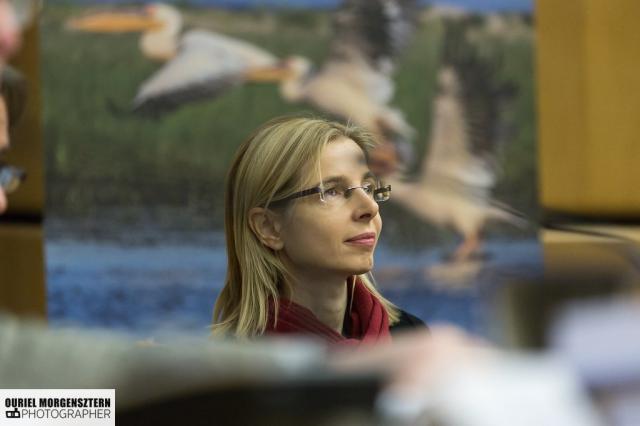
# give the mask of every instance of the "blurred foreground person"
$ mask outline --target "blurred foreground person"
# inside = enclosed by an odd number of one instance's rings
[[[7,0],[0,0],[0,214],[6,210],[7,206],[6,194],[16,190],[25,175],[23,171],[15,167],[7,165],[2,162],[2,155],[9,149],[10,143],[9,134],[11,129],[16,123],[22,114],[24,108],[26,96],[24,79],[15,71],[5,66],[6,61],[19,47],[21,40],[21,34],[17,16],[11,2]]]
[[[479,344],[455,328],[435,327],[429,332],[412,332],[395,338],[393,343],[329,351],[317,342],[301,340],[267,340],[243,343],[221,340],[205,341],[195,338],[173,337],[170,344],[142,347],[126,336],[107,333],[66,330],[46,330],[41,326],[0,316],[0,388],[29,388],[116,389],[118,419],[127,420],[130,412],[141,412],[139,424],[146,424],[145,415],[164,411],[165,420],[153,423],[170,424],[169,418],[178,416],[184,424],[243,424],[240,419],[252,418],[250,424],[294,424],[323,425],[344,424],[492,426],[537,426],[541,425],[574,426],[602,425],[582,392],[579,382],[566,365],[544,357],[505,355]],[[373,384],[371,390],[376,392],[374,403],[363,406],[356,403],[353,396],[328,409],[327,394],[344,392],[344,387],[363,377],[378,378],[383,385],[382,390]],[[210,411],[185,413],[174,407],[190,407],[194,400],[209,407]],[[319,396],[308,385],[321,384],[326,393]],[[224,405],[224,401],[237,405],[233,398],[241,401],[241,412]],[[331,421],[308,414],[319,408]],[[353,420],[353,411],[360,413],[357,421]],[[291,421],[273,422],[286,417]]]
[[[21,41],[21,36],[19,20],[13,5],[11,1],[7,0],[0,0],[0,66],[4,66],[5,60],[19,48]]]
[[[26,92],[25,82],[22,76],[16,71],[9,67],[5,67],[0,73],[0,214],[6,210],[7,206],[7,195],[17,189],[26,175],[24,171],[19,168],[2,162],[2,154],[10,148],[10,132],[22,115],[25,106]]]
[[[424,325],[421,320],[397,308],[375,289],[370,273],[382,225],[378,204],[390,199],[391,187],[382,183],[368,168],[368,153],[377,145],[372,136],[360,128],[320,119],[297,117],[282,117],[268,122],[255,131],[239,148],[227,177],[225,192],[225,225],[228,265],[226,282],[216,303],[214,333],[248,337],[264,334],[293,334],[312,335],[332,343],[352,344],[378,342],[390,339],[390,330]]]

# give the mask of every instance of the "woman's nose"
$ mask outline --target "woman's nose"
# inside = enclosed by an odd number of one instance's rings
[[[354,191],[352,195],[353,201],[356,206],[354,212],[355,220],[369,220],[374,217],[378,214],[379,208],[378,204],[363,188],[359,188]]]

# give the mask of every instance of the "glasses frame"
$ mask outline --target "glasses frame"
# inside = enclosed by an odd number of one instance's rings
[[[296,192],[284,198],[271,202],[270,205],[275,205],[283,203],[299,198],[315,194],[320,194],[321,200],[325,202],[323,194],[323,190],[321,186],[317,186],[315,187]],[[377,201],[375,195],[385,192],[391,192],[391,185],[387,185],[385,186],[381,186],[373,190],[372,196],[373,195],[372,199],[378,203],[384,202],[389,200],[390,196],[383,200]],[[359,188],[363,189],[366,187],[362,185],[358,186],[349,187],[345,189],[345,197],[347,200],[352,196],[346,194],[350,194],[355,190]]]

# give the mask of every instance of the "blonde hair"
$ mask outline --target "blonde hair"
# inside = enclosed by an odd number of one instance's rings
[[[290,275],[282,261],[274,251],[261,243],[249,225],[249,211],[255,207],[268,207],[271,201],[282,199],[302,189],[309,179],[308,170],[320,170],[320,157],[325,146],[330,142],[343,137],[351,139],[361,147],[366,155],[376,143],[372,136],[360,128],[320,119],[296,116],[277,118],[262,125],[239,147],[227,176],[225,187],[225,230],[228,265],[224,286],[215,304],[212,330],[214,335],[233,335],[237,337],[249,337],[263,334],[267,326],[269,303],[273,303],[277,319],[278,297],[291,297]],[[398,321],[399,315],[398,309],[377,291],[370,275],[360,275],[361,280],[374,296],[378,298],[388,312],[390,325]]]

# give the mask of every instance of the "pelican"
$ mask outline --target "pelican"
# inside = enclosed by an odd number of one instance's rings
[[[220,34],[197,29],[181,33],[183,25],[181,13],[175,8],[167,4],[150,4],[137,13],[107,12],[97,13],[72,19],[66,23],[70,30],[103,33],[143,32],[139,44],[143,55],[151,59],[166,62],[158,71],[142,83],[133,101],[132,107],[135,112],[146,113],[156,115],[173,110],[188,102],[217,96],[229,88],[240,84],[249,78],[250,70],[275,66],[277,59],[274,55],[249,43]]]
[[[354,123],[378,135],[384,142],[395,142],[393,150],[387,144],[375,153],[373,160],[390,155],[394,157],[397,152],[403,162],[409,161],[411,155],[410,142],[414,135],[414,130],[406,121],[402,112],[390,105],[394,92],[393,72],[395,59],[400,55],[411,39],[416,23],[417,2],[413,0],[346,0],[333,17],[334,35],[328,56],[316,71],[308,59],[298,56],[292,56],[285,60],[283,68],[287,71],[279,84],[282,98],[291,102],[305,102],[329,114]]]
[[[481,232],[486,223],[492,220],[503,221],[519,226],[527,224],[520,215],[511,208],[492,199],[491,192],[497,181],[497,170],[494,151],[504,137],[499,116],[505,104],[514,93],[509,84],[497,84],[494,70],[479,58],[471,46],[464,44],[459,27],[454,26],[446,32],[442,63],[437,74],[438,92],[435,98],[429,147],[421,166],[421,172],[417,180],[407,181],[398,172],[386,177],[386,181],[392,185],[393,200],[412,211],[422,219],[441,227],[450,226],[464,239],[453,254],[453,261],[467,261],[481,247]]]
[[[166,4],[151,5],[138,14],[105,13],[72,19],[67,26],[75,30],[101,32],[144,31],[139,44],[143,54],[151,58],[170,61],[142,84],[133,102],[134,111],[160,113],[172,110],[196,99],[215,98],[226,89],[248,81],[279,82],[281,97],[290,102],[304,102],[328,114],[361,126],[381,136],[385,141],[409,141],[413,135],[413,130],[400,111],[390,106],[394,90],[392,78],[395,58],[409,41],[413,30],[417,0],[347,0],[334,15],[334,39],[331,45],[331,52],[317,71],[308,59],[295,55],[280,61],[267,51],[243,41],[219,34],[197,30],[188,31],[178,43],[183,20],[178,10]],[[409,152],[407,143],[398,150],[386,150],[392,155]]]

